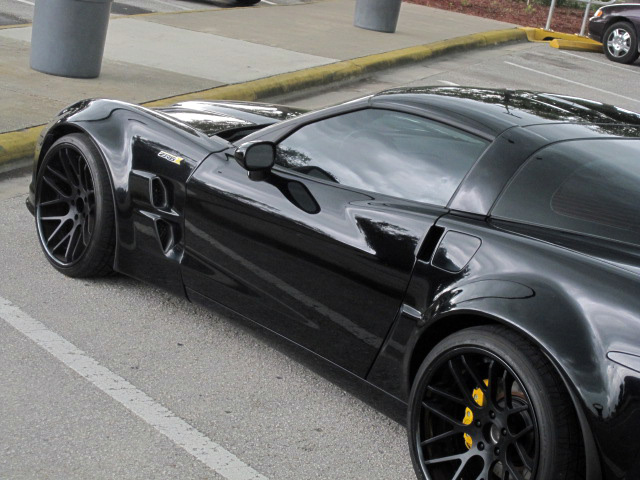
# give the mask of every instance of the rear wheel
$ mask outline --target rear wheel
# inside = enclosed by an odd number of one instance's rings
[[[409,440],[412,459],[418,478],[425,480],[457,480],[461,478],[479,480],[567,480],[581,478],[581,445],[576,416],[570,399],[552,366],[536,347],[510,330],[500,327],[479,327],[461,331],[445,339],[430,352],[419,370],[411,392],[408,419]]]
[[[39,240],[46,257],[55,268],[66,275],[74,277],[101,276],[111,272],[115,245],[115,229],[113,197],[107,171],[99,151],[87,135],[75,133],[63,137],[56,141],[45,155],[36,179],[36,222]]]
[[[638,46],[638,39],[635,29],[632,24],[625,22],[617,22],[609,27],[606,31],[603,38],[604,53],[610,60],[621,63],[632,63],[639,57]]]

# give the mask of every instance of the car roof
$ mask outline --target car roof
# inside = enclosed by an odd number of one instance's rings
[[[611,105],[571,96],[509,89],[492,89],[469,87],[407,87],[383,91],[371,97],[370,105],[382,107],[387,106],[401,107],[437,116],[441,115],[465,125],[495,136],[514,126],[526,127],[534,125],[565,123],[569,124],[622,125],[640,127],[640,114]]]

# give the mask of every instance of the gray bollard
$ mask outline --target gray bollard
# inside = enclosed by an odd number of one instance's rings
[[[30,64],[34,70],[58,76],[82,78],[94,78],[99,76],[103,55],[112,0],[36,0],[32,32]]]
[[[391,33],[395,32],[399,15],[402,0],[357,0],[354,19],[354,25],[361,28],[383,32]]]

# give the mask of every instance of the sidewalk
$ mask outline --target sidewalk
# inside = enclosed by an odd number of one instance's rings
[[[29,43],[32,27],[0,28],[0,164],[10,158],[7,154],[15,141],[6,134],[46,123],[62,108],[82,98],[108,97],[136,103],[143,103],[223,86],[270,79],[260,85],[288,91],[365,72],[369,69],[395,65],[399,61],[419,60],[431,55],[423,46],[437,43],[446,50],[450,46],[461,48],[526,38],[523,33],[514,30],[511,24],[410,4],[403,4],[396,33],[392,34],[370,31],[352,26],[356,0],[323,0],[315,3],[287,6],[272,6],[116,17],[110,21],[101,75],[98,79],[71,79],[43,74],[29,69]],[[259,95],[236,88],[216,94],[238,99],[256,99]],[[478,42],[477,36],[465,41],[455,38],[483,32],[510,29]],[[311,71],[316,80],[309,81]]]

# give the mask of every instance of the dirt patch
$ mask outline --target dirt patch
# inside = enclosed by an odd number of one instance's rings
[[[529,6],[523,0],[403,0],[407,2],[472,15],[530,27],[545,28],[549,7],[531,2]],[[585,8],[556,7],[552,20],[551,29],[562,33],[579,33]]]

